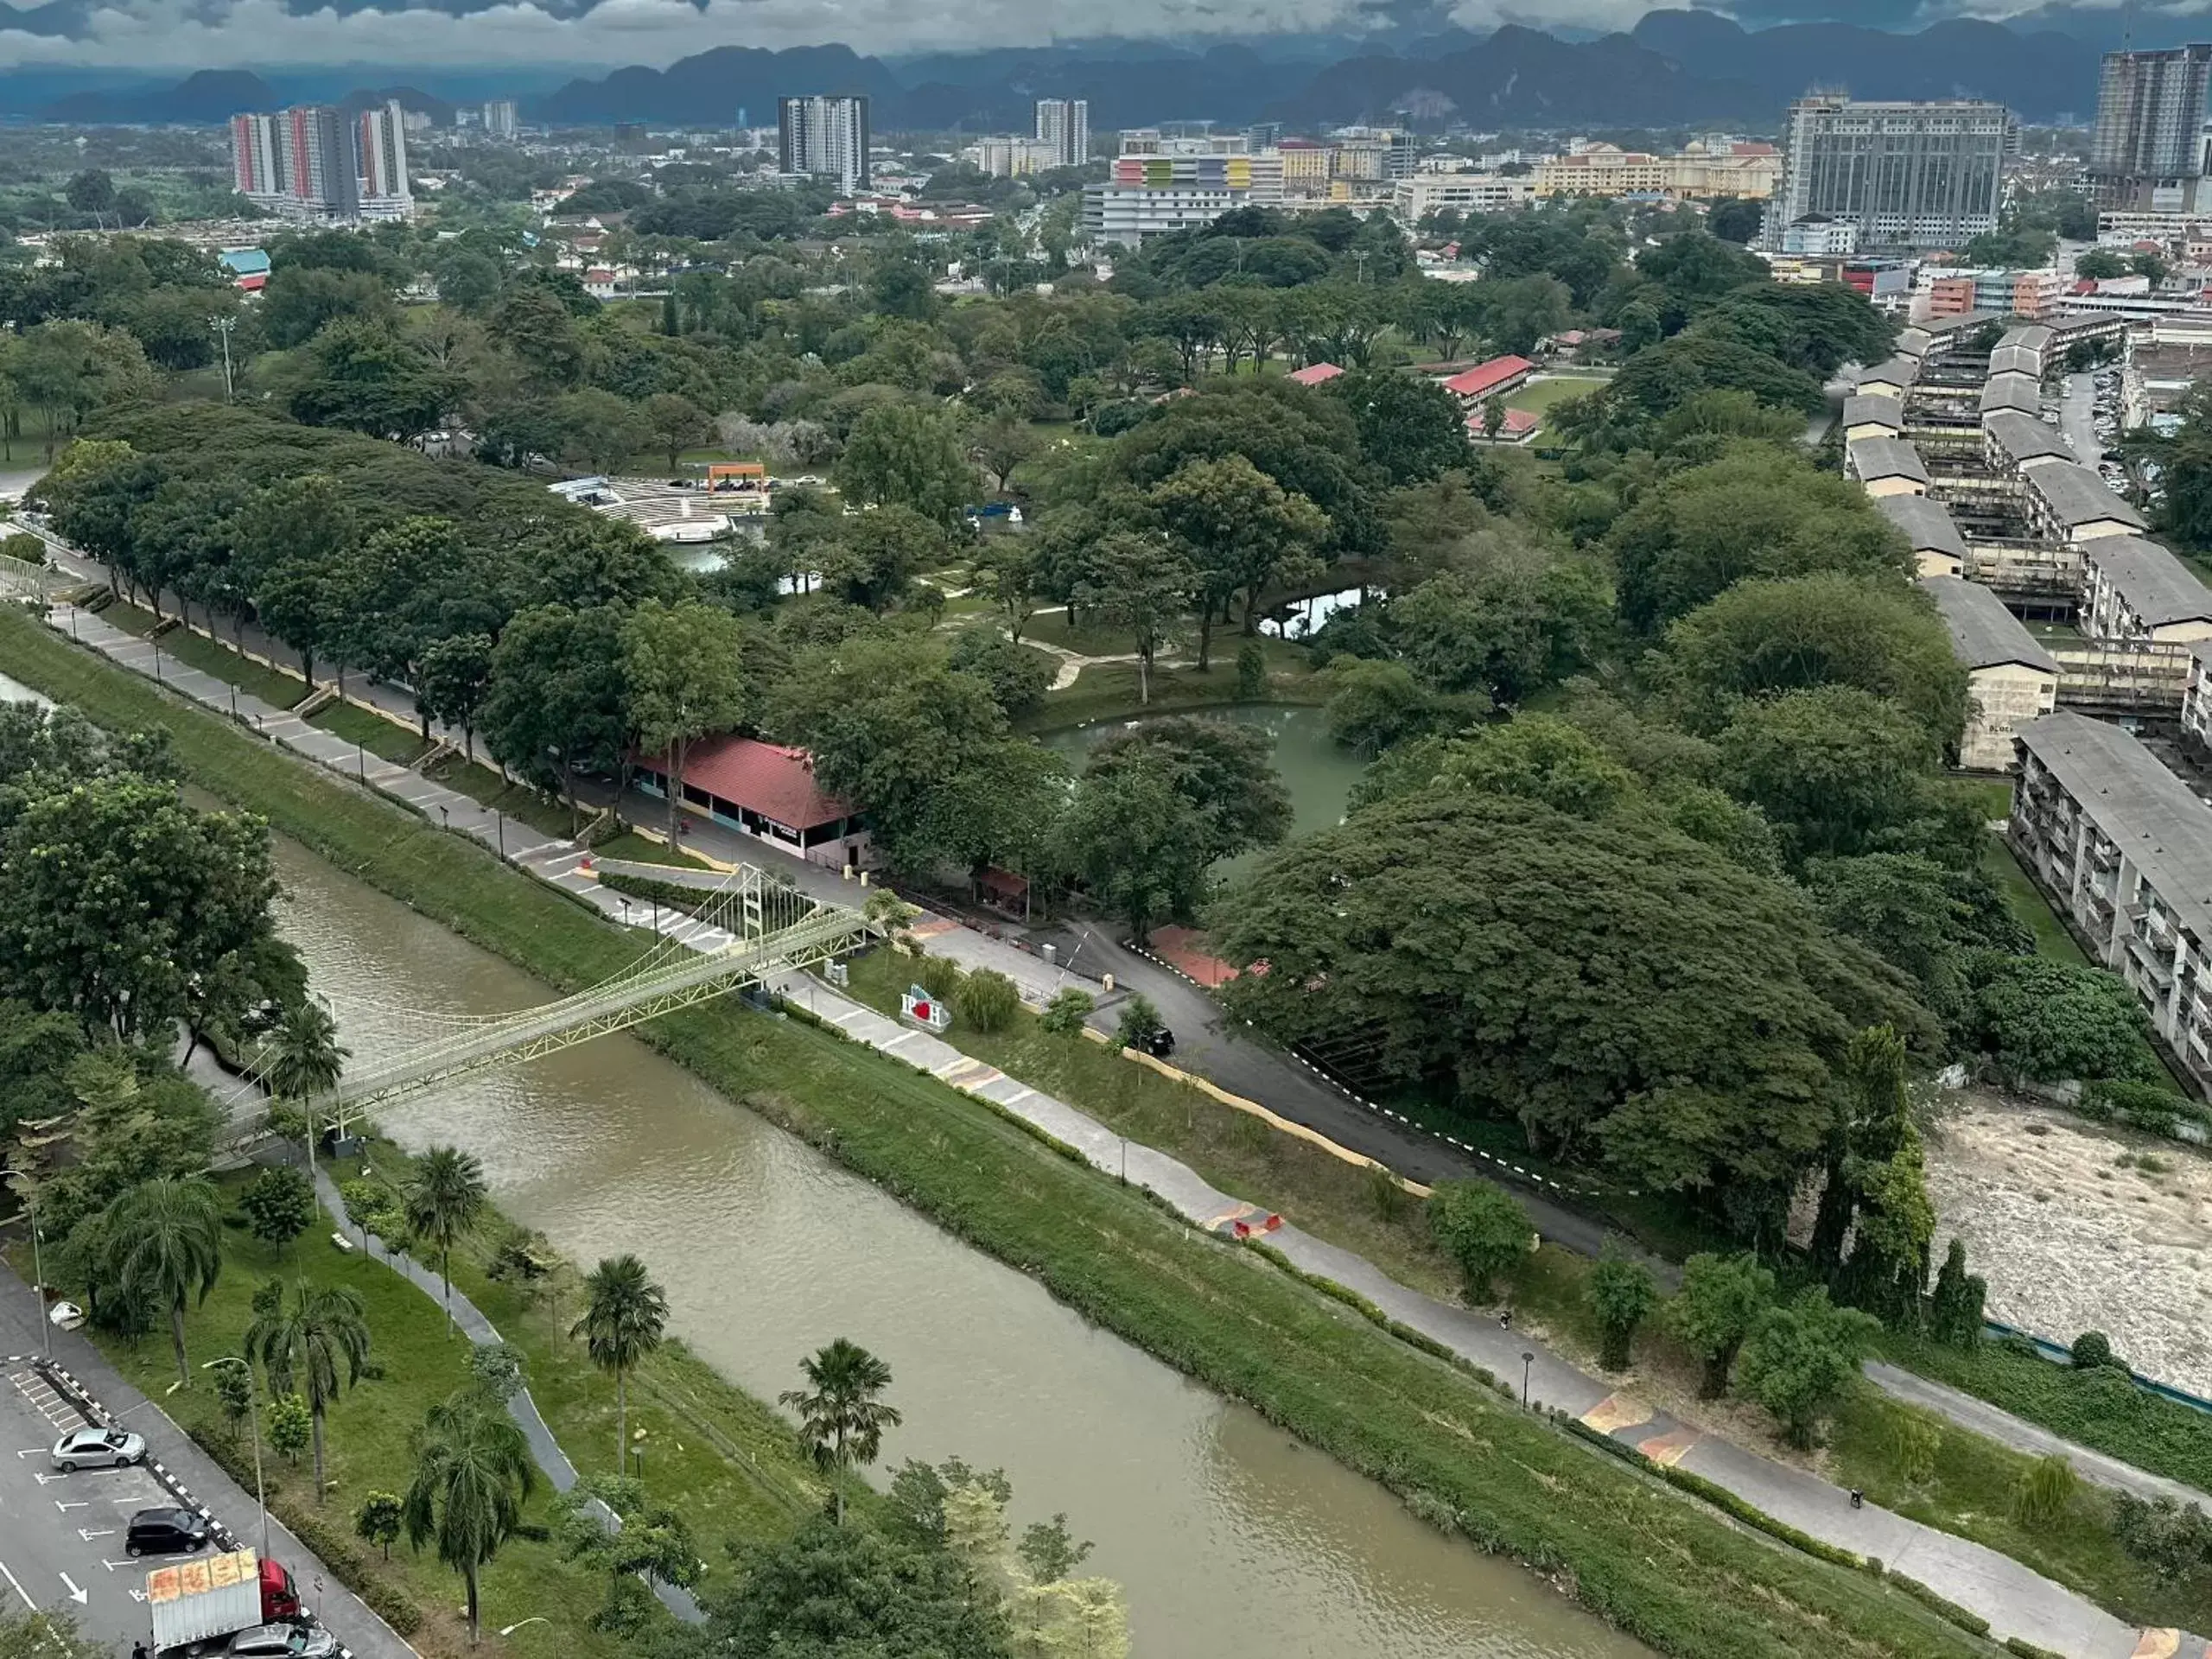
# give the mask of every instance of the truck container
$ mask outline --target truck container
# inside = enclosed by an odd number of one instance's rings
[[[156,1653],[190,1649],[263,1624],[298,1618],[301,1603],[291,1573],[277,1562],[259,1560],[252,1549],[243,1549],[158,1568],[147,1574],[146,1594]]]

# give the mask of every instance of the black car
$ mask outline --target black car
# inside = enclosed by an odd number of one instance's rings
[[[140,1510],[130,1518],[126,1535],[125,1554],[133,1558],[144,1554],[195,1553],[208,1542],[211,1530],[207,1518],[195,1511],[179,1508],[162,1508]]]
[[[1154,1057],[1164,1058],[1173,1052],[1175,1046],[1175,1039],[1172,1030],[1163,1026],[1154,1030],[1146,1039],[1146,1047]]]

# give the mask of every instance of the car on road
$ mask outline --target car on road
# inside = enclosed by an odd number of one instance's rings
[[[188,1554],[196,1552],[208,1543],[212,1529],[207,1517],[195,1511],[179,1508],[159,1508],[140,1510],[131,1516],[126,1535],[125,1554],[133,1558],[149,1554]]]
[[[118,1429],[87,1427],[64,1435],[54,1445],[49,1457],[54,1468],[69,1473],[79,1468],[119,1467],[141,1463],[148,1452],[144,1440],[138,1434]]]
[[[234,1659],[321,1659],[337,1654],[337,1639],[327,1630],[291,1623],[270,1623],[237,1633],[223,1651]]]

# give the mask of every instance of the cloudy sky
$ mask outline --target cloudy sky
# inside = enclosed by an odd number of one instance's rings
[[[1370,0],[985,0],[931,4],[909,0],[0,0],[0,67],[29,62],[137,68],[360,63],[458,67],[482,64],[658,65],[721,43],[778,47],[839,40],[878,54],[976,45],[1039,45],[1096,34],[1236,37],[1255,28],[1306,31],[1357,26]],[[1751,24],[1822,16],[1900,27],[1961,11],[1998,16],[2021,10],[2024,0],[1731,0],[1720,7]],[[1455,20],[1475,29],[1509,20],[1589,28],[1624,27],[1650,7],[1653,0],[1456,0]],[[2167,0],[2182,10],[2212,5],[2212,0]],[[2087,0],[2082,10],[2111,10],[2100,0]]]

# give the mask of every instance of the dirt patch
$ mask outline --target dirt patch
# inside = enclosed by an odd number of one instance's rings
[[[1928,1137],[1928,1185],[1938,1217],[1935,1253],[1939,1261],[1953,1233],[1965,1238],[1969,1261],[1989,1281],[1988,1312],[1994,1319],[2064,1344],[2083,1330],[2101,1330],[2138,1371],[2202,1395],[2212,1396],[2212,1160],[2196,1150],[2088,1122],[2058,1110],[1969,1088],[1945,1096]]]

